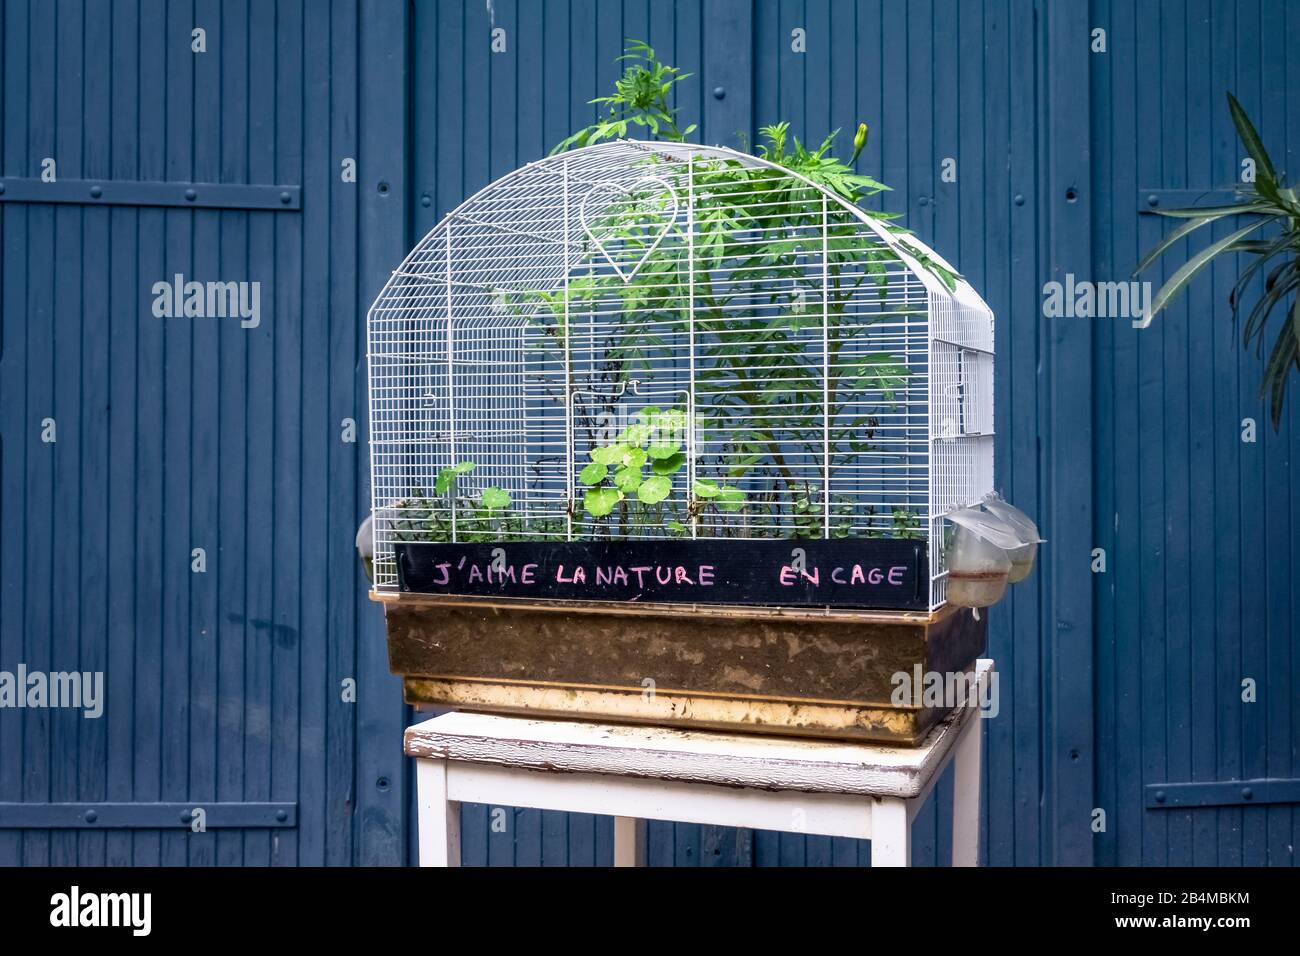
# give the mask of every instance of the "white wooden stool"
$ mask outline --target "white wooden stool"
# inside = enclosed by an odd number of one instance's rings
[[[615,866],[645,865],[645,819],[650,819],[870,839],[873,866],[910,866],[912,820],[949,762],[955,762],[952,850],[954,866],[978,866],[981,777],[981,723],[976,706],[966,706],[935,727],[920,746],[912,748],[485,715],[449,712],[406,729],[405,752],[416,759],[420,866],[459,866],[459,803],[465,802],[615,816]],[[991,671],[992,662],[981,659],[977,673],[982,682]]]

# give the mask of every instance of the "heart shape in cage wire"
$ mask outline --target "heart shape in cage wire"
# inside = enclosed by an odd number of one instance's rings
[[[647,176],[627,186],[611,183],[597,185],[587,192],[579,205],[579,218],[583,231],[601,253],[624,283],[628,283],[645,264],[671,230],[680,208],[676,192],[668,182],[655,176]],[[616,234],[611,232],[603,237],[598,235],[589,220],[590,204],[593,196],[611,194],[624,196],[634,204],[629,209],[636,214],[637,230],[632,236],[652,240],[644,252],[629,271],[625,272],[606,244]],[[647,216],[637,212],[638,208],[663,199],[665,194],[671,205],[664,216],[664,210],[650,210],[654,217],[665,216],[661,227],[657,232],[642,225]],[[662,193],[638,197],[638,190],[648,184],[661,187]],[[600,215],[604,218],[619,200],[605,204],[600,207]]]

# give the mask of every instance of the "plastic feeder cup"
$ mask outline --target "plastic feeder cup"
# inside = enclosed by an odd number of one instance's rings
[[[1027,578],[1032,572],[1034,566],[1038,544],[1043,542],[1036,524],[1024,512],[997,497],[984,501],[985,509],[1002,520],[1015,531],[1023,543],[1009,552],[1012,564],[1008,579],[1009,583],[1017,583]]]

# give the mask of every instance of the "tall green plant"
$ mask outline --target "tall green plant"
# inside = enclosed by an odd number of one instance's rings
[[[1245,348],[1254,343],[1257,356],[1261,357],[1268,333],[1268,319],[1280,308],[1284,318],[1276,330],[1261,382],[1261,396],[1270,395],[1270,414],[1275,431],[1280,428],[1288,382],[1293,368],[1300,370],[1300,262],[1300,198],[1295,187],[1287,187],[1283,176],[1279,175],[1252,122],[1233,94],[1227,93],[1229,112],[1243,145],[1255,166],[1255,182],[1234,202],[1222,205],[1158,211],[1162,215],[1185,220],[1142,258],[1134,274],[1141,274],[1184,238],[1204,226],[1230,216],[1251,216],[1247,224],[1216,240],[1186,261],[1165,283],[1153,298],[1147,318],[1153,318],[1187,287],[1193,278],[1218,257],[1243,253],[1255,257],[1241,273],[1228,299],[1235,320],[1240,321],[1244,296],[1251,281],[1258,275],[1264,275],[1263,291],[1249,311],[1241,332]],[[1259,230],[1267,230],[1267,238],[1259,238]]]
[[[615,62],[626,62],[625,71],[616,82],[614,94],[590,100],[591,104],[602,106],[606,112],[595,124],[579,130],[553,148],[552,155],[570,149],[592,145],[605,140],[626,138],[634,126],[652,137],[681,143],[697,128],[693,123],[683,130],[678,128],[676,117],[677,109],[670,105],[672,87],[691,76],[658,61],[654,49],[642,41],[628,41],[625,53]]]
[[[676,205],[650,188],[617,205],[592,229],[634,258],[643,256],[632,279],[596,270],[570,279],[566,290],[523,292],[518,305],[530,299],[544,329],[562,343],[566,316],[596,302],[619,301],[616,332],[598,369],[611,393],[651,368],[668,332],[696,334],[696,387],[714,397],[690,425],[727,440],[697,475],[690,519],[698,521],[702,513],[764,507],[760,496],[750,503],[735,485],[760,467],[776,476],[777,509],[800,536],[812,536],[821,528],[825,504],[816,500],[822,489],[788,460],[795,451],[816,460],[830,443],[832,459],[842,465],[871,450],[883,412],[893,407],[895,393],[906,386],[910,369],[894,354],[866,351],[869,326],[860,313],[848,314],[867,284],[886,300],[889,268],[900,261],[890,244],[864,242],[862,226],[853,212],[825,198],[827,191],[857,206],[888,187],[852,167],[867,141],[867,125],[859,124],[849,164],[832,154],[838,130],[810,150],[781,122],[763,128],[759,156],[772,166],[756,166],[725,158],[696,159],[688,168],[694,226],[692,263],[685,243],[661,243],[644,226],[644,210]],[[695,127],[679,131],[669,99],[673,85],[686,77],[658,60],[646,44],[631,41],[626,58],[631,62],[612,95],[592,102],[609,105],[609,115],[558,144],[556,152],[622,136],[637,126],[662,139],[682,141]],[[601,473],[605,451],[597,449],[583,475],[599,479],[584,495],[587,513],[603,518],[635,490],[617,487],[612,471]],[[814,308],[801,300],[809,257],[824,253],[827,264],[824,298]],[[959,277],[912,245],[908,251],[952,290]],[[908,231],[890,223],[892,214],[868,212],[905,245]],[[809,348],[808,330],[826,327],[826,355]],[[873,412],[861,399],[866,391],[880,392],[885,403]],[[756,295],[768,298],[761,308],[745,307]],[[828,391],[825,363],[836,369]],[[649,484],[656,495],[662,482]]]

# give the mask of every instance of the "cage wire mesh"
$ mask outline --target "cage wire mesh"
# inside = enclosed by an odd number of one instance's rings
[[[493,541],[676,538],[922,538],[929,546],[931,607],[944,603],[944,513],[977,501],[993,488],[993,316],[978,294],[961,278],[952,290],[925,262],[945,262],[912,237],[902,238],[858,208],[779,165],[724,148],[624,141],[592,146],[528,164],[474,195],[429,233],[393,274],[368,313],[368,335],[375,587],[384,591],[398,586],[394,546],[401,541]]]

